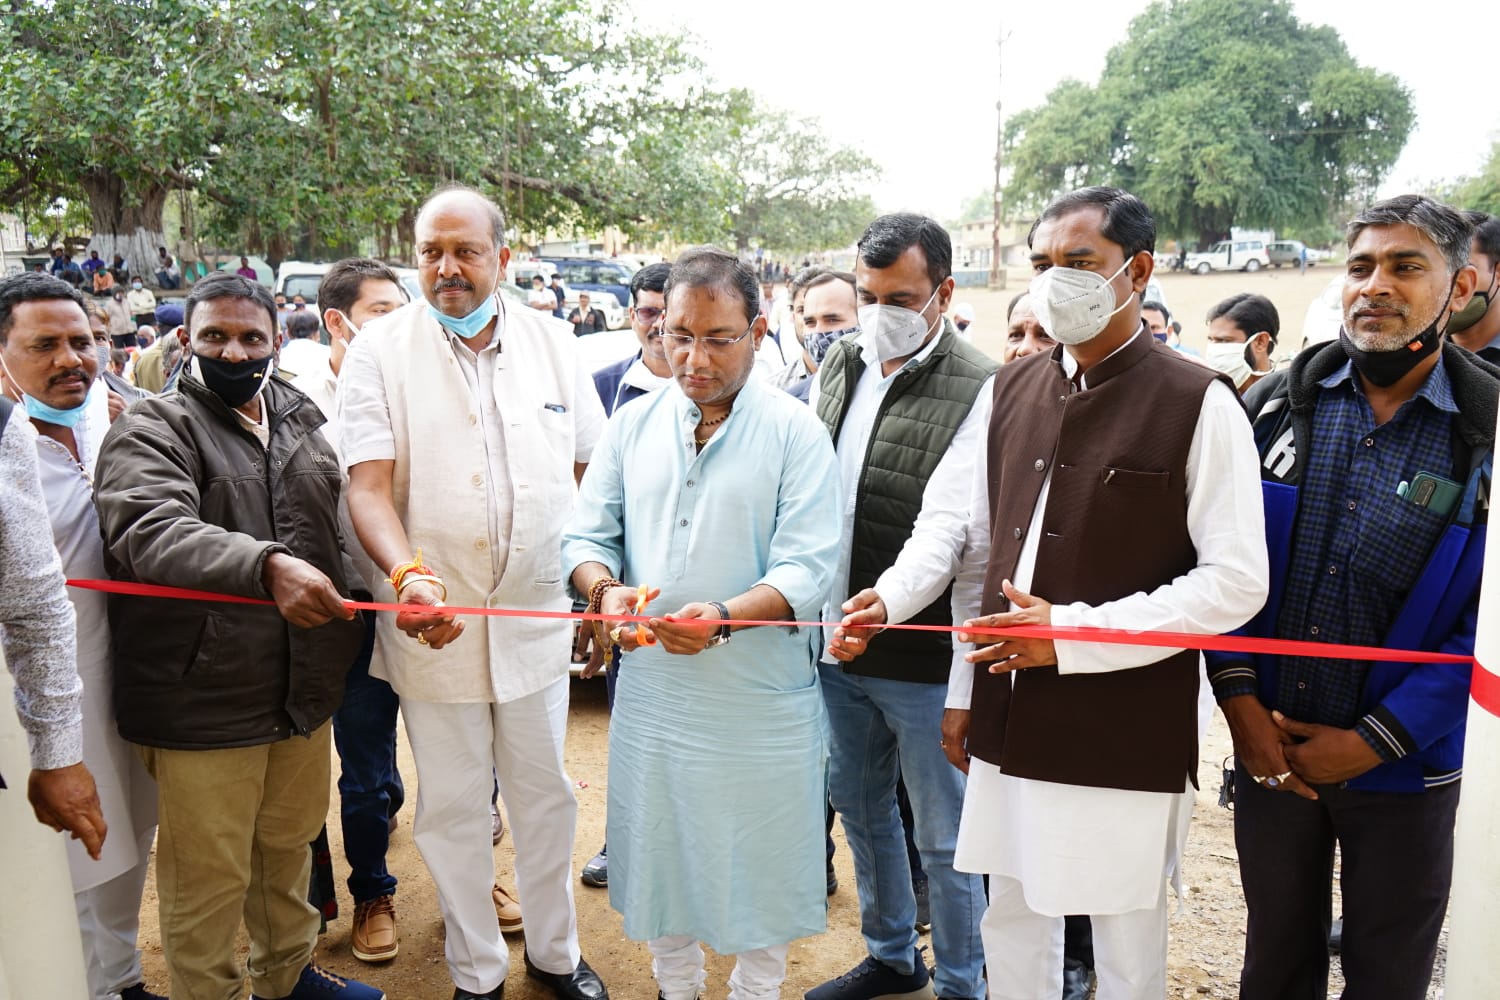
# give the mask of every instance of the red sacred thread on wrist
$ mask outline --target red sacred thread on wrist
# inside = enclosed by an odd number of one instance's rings
[[[387,580],[399,595],[402,588],[402,582],[407,575],[414,573],[423,575],[436,576],[430,568],[424,564],[421,550],[418,548],[413,559],[393,567]]]

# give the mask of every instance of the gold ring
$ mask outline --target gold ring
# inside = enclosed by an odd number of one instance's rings
[[[425,646],[430,645],[424,632],[418,632],[416,639],[418,643]]]
[[[625,626],[617,626],[609,631],[609,637],[614,644],[620,644]]]

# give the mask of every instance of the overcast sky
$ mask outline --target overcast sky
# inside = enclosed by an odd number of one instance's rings
[[[872,193],[882,212],[909,208],[947,219],[969,198],[993,185],[997,87],[1007,115],[1042,102],[1047,92],[1068,76],[1096,84],[1108,50],[1123,38],[1130,21],[1149,0],[1094,0],[1026,5],[983,0],[924,0],[856,5],[808,0],[761,0],[741,5],[689,0],[628,0],[642,27],[681,27],[699,37],[698,53],[720,84],[752,88],[769,103],[820,119],[831,138],[862,150],[882,167],[882,176]],[[1399,6],[1364,0],[1293,0],[1299,20],[1334,25],[1358,63],[1394,74],[1412,90],[1418,125],[1381,193],[1394,195],[1419,181],[1477,172],[1500,125],[1500,112],[1484,79],[1493,72],[1489,51],[1500,37],[1500,9],[1480,0],[1435,0]],[[1005,19],[1004,78],[1000,84],[998,45],[1002,12]]]

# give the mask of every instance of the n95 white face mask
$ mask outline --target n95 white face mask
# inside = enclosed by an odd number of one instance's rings
[[[859,324],[866,342],[872,346],[878,359],[882,362],[915,354],[935,324],[929,323],[922,312],[891,305],[869,304],[858,308]],[[929,306],[937,294],[936,288],[921,310]]]
[[[1228,377],[1238,389],[1255,373],[1247,357],[1249,350],[1249,343],[1222,343],[1212,342],[1207,345],[1205,359],[1208,365]]]
[[[1115,292],[1110,282],[1128,267],[1129,259],[1118,270],[1107,278],[1093,271],[1078,268],[1053,266],[1035,276],[1029,286],[1030,303],[1037,320],[1052,338],[1065,345],[1076,345],[1088,342],[1102,332],[1112,317],[1128,305],[1129,299],[1117,306]]]

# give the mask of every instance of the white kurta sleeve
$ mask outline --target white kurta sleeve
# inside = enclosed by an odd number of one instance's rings
[[[984,582],[990,551],[990,535],[987,455],[982,453],[971,466],[969,511],[958,571],[954,581],[951,601],[954,625],[979,616],[982,603]],[[955,640],[945,708],[966,710],[970,707],[973,679],[973,665],[964,658],[974,647]]]
[[[910,536],[893,564],[881,574],[874,588],[885,603],[889,623],[904,622],[937,599],[959,569],[970,523],[976,463],[983,465],[993,397],[993,375],[983,385],[973,407],[959,427],[947,451],[936,466],[924,490],[921,509]],[[987,495],[980,495],[987,512]]]
[[[341,367],[339,402],[340,439],[338,448],[346,468],[368,461],[390,461],[396,458],[396,445],[383,374],[371,346],[370,339],[379,333],[371,331],[359,337],[351,344]]]
[[[1077,603],[1052,607],[1052,625],[1062,627],[1082,626],[1139,631],[1164,631],[1211,635],[1224,634],[1244,624],[1264,605],[1269,580],[1258,456],[1247,417],[1231,389],[1216,380],[1206,392],[1186,462],[1187,526],[1199,563],[1186,574],[1148,593],[1142,592],[1097,606]],[[1059,673],[1103,672],[1149,665],[1179,650],[1172,648],[1119,645],[1062,640],[1055,642]]]

